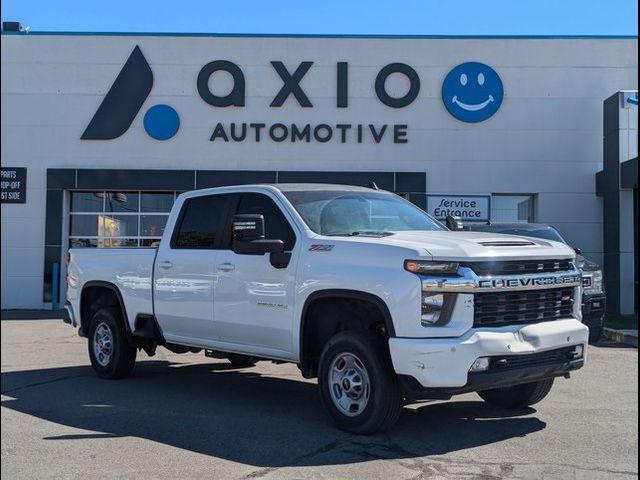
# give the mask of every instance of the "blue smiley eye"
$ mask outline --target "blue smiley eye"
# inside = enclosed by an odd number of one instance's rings
[[[485,81],[485,77],[483,73],[479,73],[477,78],[478,84],[482,86],[483,85]]]
[[[467,75],[464,73],[462,73],[460,77],[460,81],[461,85],[465,86],[467,83]]]

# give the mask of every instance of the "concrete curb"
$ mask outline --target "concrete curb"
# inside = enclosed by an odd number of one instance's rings
[[[638,330],[620,330],[609,328],[604,328],[603,333],[604,337],[615,342],[623,344],[632,346],[638,348]]]

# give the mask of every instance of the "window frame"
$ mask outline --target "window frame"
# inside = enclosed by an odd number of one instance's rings
[[[241,198],[244,195],[261,195],[269,199],[281,213],[284,219],[288,224],[294,236],[294,242],[291,250],[285,250],[285,252],[293,252],[299,243],[299,232],[295,222],[291,219],[288,211],[280,205],[280,200],[263,191],[243,191],[231,194],[232,198],[228,205],[227,218],[223,232],[223,236],[226,240],[225,244],[220,246],[219,250],[232,250],[232,228],[233,218],[237,213]]]
[[[226,232],[227,217],[229,216],[230,206],[233,200],[233,194],[225,193],[219,193],[217,194],[212,194],[193,196],[185,199],[182,205],[174,226],[170,239],[169,249],[174,250],[219,250],[223,249],[221,244]],[[197,200],[211,197],[224,197],[225,203],[222,208],[222,214],[220,222],[221,226],[220,231],[222,233],[215,238],[212,246],[204,246],[194,247],[178,246],[177,243],[179,232],[182,226],[187,209],[191,201]]]

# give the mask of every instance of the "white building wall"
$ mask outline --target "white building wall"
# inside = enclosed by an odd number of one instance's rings
[[[554,224],[568,239],[596,261],[602,262],[602,206],[595,194],[595,173],[602,168],[602,100],[621,89],[637,89],[637,39],[390,39],[368,38],[295,38],[33,35],[2,35],[1,156],[3,165],[28,167],[27,205],[2,205],[2,308],[42,307],[42,293],[46,168],[89,168],[408,171],[427,171],[427,193],[489,194],[494,193],[537,193],[537,221]],[[316,123],[408,124],[408,144],[374,143],[369,136],[364,144],[331,142],[326,143],[222,142],[208,141],[217,122]],[[154,87],[128,132],[116,140],[80,141],[80,136],[136,44],[140,46],[154,73]],[[469,60],[491,65],[502,78],[505,94],[501,109],[490,119],[474,124],[459,122],[446,111],[440,96],[442,81],[451,68]],[[246,81],[246,107],[215,108],[205,103],[196,92],[197,74],[206,63],[219,59],[231,60],[242,68]],[[419,96],[411,105],[397,110],[386,106],[375,97],[374,82],[379,69],[392,61],[412,65],[422,81]],[[274,60],[283,61],[292,72],[302,60],[315,62],[300,84],[315,107],[302,109],[291,95],[281,109],[268,106],[283,84],[270,63]],[[145,110],[156,103],[168,103],[180,113],[181,126],[177,136],[163,142],[151,139],[141,126]],[[339,60],[349,62],[349,108],[336,108],[336,64]],[[400,96],[406,91],[406,79],[396,75],[388,80],[389,94]],[[221,94],[230,83],[223,73],[211,77]]]

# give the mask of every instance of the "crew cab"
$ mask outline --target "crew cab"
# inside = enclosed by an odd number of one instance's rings
[[[98,376],[121,379],[132,371],[138,350],[153,355],[159,345],[177,353],[205,351],[208,356],[225,358],[238,367],[249,366],[260,360],[296,363],[305,378],[317,378],[322,401],[338,426],[353,433],[385,431],[397,421],[403,405],[429,399],[447,399],[460,393],[477,392],[485,401],[513,409],[536,403],[548,394],[556,377],[567,377],[585,364],[588,329],[581,321],[582,281],[573,250],[560,242],[490,233],[451,231],[414,205],[392,193],[371,188],[320,184],[280,184],[225,187],[187,192],[177,197],[158,248],[133,249],[71,249],[68,268],[67,320],[88,340],[89,358]]]

